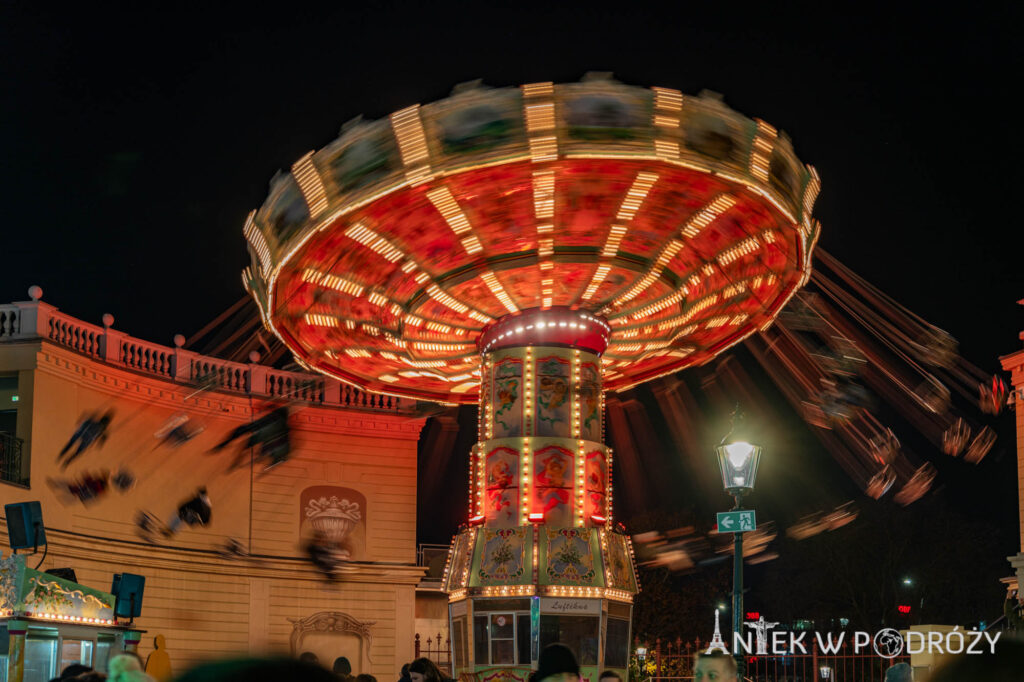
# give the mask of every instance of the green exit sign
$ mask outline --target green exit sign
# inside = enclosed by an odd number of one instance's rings
[[[718,532],[722,533],[729,532],[733,533],[751,531],[756,528],[756,519],[754,510],[739,510],[717,513]]]

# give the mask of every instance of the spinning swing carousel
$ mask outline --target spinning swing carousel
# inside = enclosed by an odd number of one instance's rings
[[[470,454],[469,519],[452,543],[444,581],[449,596],[454,673],[474,672],[523,680],[545,644],[558,640],[575,648],[587,679],[608,667],[626,675],[633,596],[638,590],[630,541],[612,517],[612,452],[604,443],[603,396],[707,361],[769,325],[811,274],[811,255],[820,227],[810,216],[820,186],[818,175],[795,157],[790,141],[769,124],[738,115],[710,93],[691,98],[671,89],[632,87],[599,77],[572,84],[535,83],[516,88],[460,87],[445,101],[403,109],[378,122],[356,121],[323,150],[308,153],[272,181],[270,196],[243,226],[252,259],[242,280],[259,305],[262,320],[303,366],[363,389],[446,404],[480,404],[478,441]]]

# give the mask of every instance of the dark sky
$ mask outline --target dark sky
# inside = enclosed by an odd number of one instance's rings
[[[935,3],[919,13],[900,8],[900,4],[791,7],[775,3],[617,3],[337,3],[321,12],[282,2],[228,10],[206,5],[189,11],[174,3],[106,11],[101,4],[7,3],[0,10],[0,141],[4,206],[0,247],[0,301],[23,300],[29,284],[42,285],[46,300],[73,315],[96,323],[108,311],[128,334],[168,344],[175,333],[191,334],[243,295],[238,272],[249,262],[240,230],[247,211],[261,204],[274,171],[334,139],[343,123],[358,115],[376,119],[405,106],[445,97],[456,83],[478,78],[500,86],[543,80],[575,81],[588,71],[610,71],[626,83],[720,92],[735,110],[768,121],[791,135],[799,157],[818,168],[824,185],[816,212],[824,227],[820,244],[877,286],[959,339],[965,355],[989,372],[997,368],[997,356],[1017,350],[1024,317],[1015,301],[1024,297],[1021,226],[1013,204],[1021,194],[1021,147],[1017,104],[1021,70],[1020,15],[1013,3],[972,3],[951,14]]]

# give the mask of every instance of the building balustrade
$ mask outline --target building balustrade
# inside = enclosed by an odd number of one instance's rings
[[[177,335],[174,348],[132,337],[113,328],[113,315],[104,315],[103,326],[88,323],[61,312],[56,307],[41,301],[41,288],[34,286],[28,291],[33,300],[0,305],[0,344],[42,340],[51,342],[105,363],[182,384],[207,387],[231,393],[242,393],[265,398],[281,398],[326,406],[392,413],[407,413],[414,409],[416,401],[385,395],[372,394],[318,374],[283,371],[253,362],[241,363],[203,355],[183,348],[184,338]],[[4,467],[7,462],[5,449]]]

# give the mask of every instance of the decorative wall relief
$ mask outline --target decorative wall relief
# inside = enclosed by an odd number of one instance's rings
[[[486,497],[485,514],[488,521],[503,525],[513,526],[518,525],[519,505],[519,451],[506,447],[497,447],[488,453],[486,459]]]
[[[312,486],[303,490],[300,495],[299,526],[300,538],[308,538],[318,533],[322,535],[326,541],[337,546],[347,559],[363,559],[365,554],[366,524],[367,518],[366,499],[363,494],[353,489],[334,486]]]
[[[303,640],[310,634],[335,633],[343,635],[352,635],[360,641],[360,657],[358,661],[352,660],[353,668],[360,670],[366,670],[372,662],[370,651],[372,642],[371,628],[377,621],[360,621],[346,613],[334,611],[322,611],[303,618],[286,618],[294,625],[290,640],[291,655],[296,658],[303,647]]]

